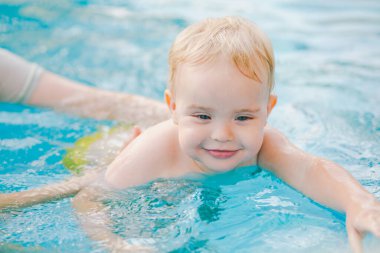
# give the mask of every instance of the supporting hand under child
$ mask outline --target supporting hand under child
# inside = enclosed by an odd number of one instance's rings
[[[35,204],[69,196],[77,194],[83,188],[93,182],[96,181],[100,174],[101,174],[102,168],[86,171],[83,175],[79,176],[74,176],[64,181],[24,191],[19,192],[5,193],[0,193],[0,210],[8,208],[19,208],[29,206]],[[122,149],[128,145],[141,133],[141,129],[138,127],[133,127],[130,137],[126,140]]]

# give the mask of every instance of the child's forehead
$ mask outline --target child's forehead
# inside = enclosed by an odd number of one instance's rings
[[[228,106],[231,108],[251,108],[266,101],[268,94],[267,88],[265,85],[247,77],[241,73],[237,68],[233,68],[228,64],[218,63],[214,66],[198,66],[184,65],[182,66],[181,75],[177,80],[176,89],[176,98],[190,105],[196,105],[208,107]]]
[[[183,63],[179,66],[176,85],[178,89],[184,89],[188,91],[190,89],[200,90],[198,89],[206,90],[209,88],[214,89],[214,91],[218,91],[221,89],[233,92],[237,90],[245,90],[245,94],[240,94],[246,97],[252,97],[257,93],[267,89],[266,85],[258,81],[248,77],[241,72],[232,61],[232,60],[225,57],[221,57],[216,60],[203,63]]]
[[[192,71],[203,70],[201,71],[205,70],[222,69],[220,68],[229,69],[237,69],[236,65],[233,62],[233,60],[231,56],[224,54],[219,54],[212,57],[206,57],[202,60],[194,61],[187,60],[180,63],[179,62],[178,68]]]
[[[235,113],[245,111],[255,112],[259,111],[263,104],[265,105],[259,97],[248,97],[250,96],[235,98],[237,97],[230,97],[226,96],[222,97],[217,97],[210,94],[204,94],[201,96],[192,97],[180,98],[180,103],[185,109],[190,110],[195,110],[216,111],[233,112]]]
[[[198,63],[187,62],[181,63],[178,68],[177,76],[180,81],[185,84],[189,82],[186,81],[194,82],[197,81],[206,83],[215,80],[222,79],[237,79],[246,80],[253,83],[258,83],[258,81],[250,78],[243,74],[237,67],[229,57],[221,56],[217,58],[206,62],[196,62]]]

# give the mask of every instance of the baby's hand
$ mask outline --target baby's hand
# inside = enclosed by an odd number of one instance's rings
[[[354,205],[347,210],[346,226],[349,240],[352,249],[354,253],[359,253],[363,252],[362,245],[362,239],[365,233],[369,232],[380,238],[380,202],[374,199],[355,205]]]

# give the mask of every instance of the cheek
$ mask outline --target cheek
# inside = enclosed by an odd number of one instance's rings
[[[179,129],[178,134],[180,147],[187,153],[196,148],[201,144],[204,139],[204,131],[200,128],[196,127],[188,122],[184,121],[184,122],[180,121],[178,129]]]
[[[251,129],[247,131],[242,132],[239,137],[239,138],[241,142],[245,147],[247,149],[251,152],[256,155],[260,150],[263,142],[264,134],[264,128],[259,128]]]

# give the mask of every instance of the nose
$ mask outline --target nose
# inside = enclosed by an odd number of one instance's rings
[[[211,135],[211,139],[220,142],[225,142],[232,141],[234,137],[234,135],[232,129],[230,125],[225,123],[217,126],[215,126],[214,130],[213,130]]]

